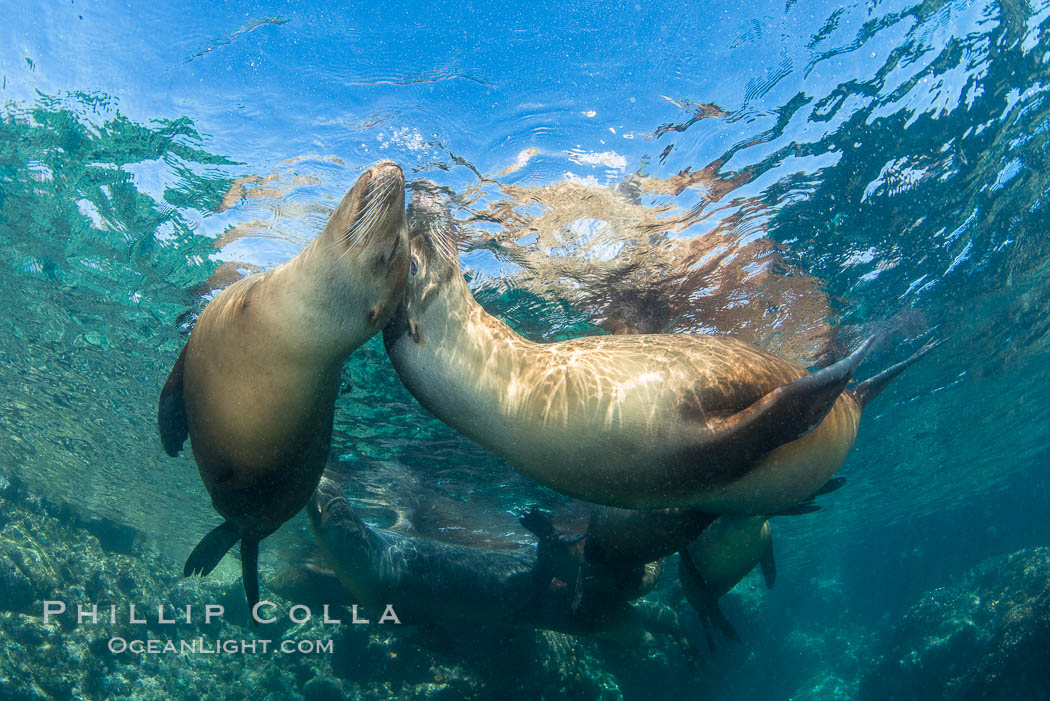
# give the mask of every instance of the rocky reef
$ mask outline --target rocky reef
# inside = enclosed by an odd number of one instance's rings
[[[265,589],[263,597],[277,603],[275,623],[250,627],[240,582],[236,577],[181,578],[181,564],[161,556],[131,529],[110,521],[88,518],[0,478],[0,701],[107,699],[302,699],[423,700],[567,698],[602,701],[639,698],[744,699],[792,698],[825,701],[836,699],[1050,699],[1050,679],[1045,672],[1050,656],[1050,548],[1029,549],[984,561],[954,585],[930,591],[880,637],[861,624],[854,596],[835,578],[769,591],[753,576],[724,598],[723,606],[745,642],[718,641],[717,649],[708,652],[696,614],[679,601],[678,617],[704,654],[689,668],[680,648],[660,634],[627,646],[607,640],[530,630],[447,629],[351,624],[347,612],[333,610],[343,625],[324,623],[318,602]],[[110,641],[117,640],[199,641],[211,651],[225,641],[258,645],[253,652],[114,652]],[[77,622],[76,604],[98,604],[98,623]],[[678,601],[672,582],[663,581],[651,595],[668,604]],[[313,617],[302,624],[289,619],[294,603],[310,605]],[[67,611],[44,622],[44,601],[64,601]],[[284,641],[330,647],[288,654],[279,648]],[[225,615],[207,624],[202,620],[205,604],[222,604]],[[812,600],[839,612],[833,620],[814,608]],[[145,623],[130,622],[129,603]],[[158,603],[176,623],[160,621]],[[195,611],[192,623],[183,620],[186,605]],[[117,606],[115,623],[109,620],[111,603]]]
[[[1034,699],[1050,699],[1050,674],[1046,671],[1050,660],[1050,548],[1034,548],[987,559],[964,576],[959,584],[930,591],[887,634],[879,659],[861,684],[861,699],[899,700],[915,699],[952,701]]]
[[[318,610],[307,623],[297,624],[288,619],[292,604],[269,591],[263,597],[277,603],[277,623],[250,628],[240,582],[216,577],[182,579],[180,563],[169,561],[139,542],[134,531],[110,522],[84,518],[65,507],[29,494],[25,489],[0,478],[0,701],[107,699],[375,699],[509,699],[566,698],[611,701],[625,697],[601,642],[544,631],[425,630],[406,626],[353,625],[342,615],[343,625],[325,624]],[[270,641],[267,650],[206,653],[113,651],[111,640],[117,640],[199,641],[211,651],[223,641]],[[329,650],[284,654],[278,647],[282,641],[332,643]],[[98,622],[77,621],[77,604],[98,604]],[[66,602],[67,611],[44,622],[44,601]],[[206,624],[202,621],[206,603],[223,605],[224,615]],[[175,624],[160,622],[157,605],[166,604],[165,618],[175,618]],[[135,603],[141,623],[131,623],[128,603]],[[657,677],[668,674],[665,660],[650,670]],[[192,622],[185,623],[185,606],[192,606]],[[117,605],[115,624],[110,620],[110,604]]]

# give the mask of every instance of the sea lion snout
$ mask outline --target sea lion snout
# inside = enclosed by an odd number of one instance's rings
[[[375,164],[367,171],[373,179],[381,179],[385,177],[399,177],[404,181],[404,173],[402,168],[396,163],[390,160],[386,160]]]

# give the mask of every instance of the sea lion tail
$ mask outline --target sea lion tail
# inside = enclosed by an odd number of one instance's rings
[[[229,522],[225,522],[211,531],[198,543],[187,559],[183,572],[184,577],[195,575],[206,576],[212,571],[226,553],[242,537]]]
[[[930,341],[905,360],[890,367],[880,373],[852,388],[851,392],[861,406],[863,408],[883,391],[889,383],[912,364],[939,345],[942,341]]]

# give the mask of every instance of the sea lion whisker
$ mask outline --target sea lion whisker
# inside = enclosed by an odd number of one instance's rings
[[[398,186],[398,178],[386,174],[374,182],[372,187],[366,195],[364,203],[354,222],[332,243],[329,247],[342,246],[349,250],[359,244],[367,231],[371,229],[378,219],[378,213],[383,210],[383,206],[389,195]]]
[[[343,240],[348,247],[356,246],[364,236],[366,232],[372,229],[384,210],[384,205],[387,201],[389,196],[397,186],[399,182],[394,178],[386,178],[370,191],[363,207],[356,220],[344,235]]]

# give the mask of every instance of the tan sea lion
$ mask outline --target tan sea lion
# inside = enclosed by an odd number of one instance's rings
[[[404,386],[437,418],[504,458],[525,475],[564,494],[601,504],[639,509],[687,506],[714,513],[775,513],[813,494],[834,475],[854,443],[862,408],[892,377],[843,392],[871,340],[843,360],[813,374],[782,359],[733,338],[704,335],[639,335],[593,336],[546,344],[528,341],[480,306],[465,283],[451,235],[417,216],[410,239],[411,263],[404,299],[383,334],[387,352]]]
[[[257,544],[302,508],[319,482],[329,450],[341,368],[348,355],[382,328],[398,304],[408,271],[407,238],[403,170],[392,162],[382,162],[366,171],[341,201],[320,236],[289,261],[269,271],[238,280],[209,303],[200,316],[163,389],[159,402],[158,425],[166,453],[176,457],[188,435],[200,473],[215,508],[227,520],[201,540],[186,562],[184,575],[209,573],[233,544],[241,540],[242,578],[250,606],[258,600]]]

